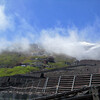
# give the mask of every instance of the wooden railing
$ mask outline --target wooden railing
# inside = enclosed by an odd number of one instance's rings
[[[1,87],[0,90],[2,92],[10,92],[25,93],[23,92],[31,94],[38,93],[51,94],[55,94],[60,93],[67,92],[80,89],[80,88],[85,87],[97,86],[100,85],[100,74],[90,74],[85,75],[69,75],[56,77],[56,76],[54,77],[40,78],[36,80],[32,79],[26,79],[28,80],[24,79],[25,80],[21,79],[20,78],[19,82],[22,81],[20,82],[24,84],[20,84],[17,86]],[[16,83],[15,84],[17,83],[16,77],[13,81],[15,80]]]

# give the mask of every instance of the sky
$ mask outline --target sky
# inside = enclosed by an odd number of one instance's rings
[[[8,37],[6,38],[10,39],[12,37],[12,33],[16,35],[16,34],[15,30],[13,28],[9,30],[8,31],[9,27],[16,27],[16,30],[19,30],[20,26],[22,28],[21,24],[25,24],[27,24],[27,28],[26,26],[25,29],[21,30],[27,31],[29,30],[33,32],[33,33],[31,34],[38,34],[40,33],[38,31],[40,31],[44,29],[59,27],[61,28],[65,28],[74,26],[78,28],[79,29],[81,29],[89,25],[93,25],[96,21],[96,20],[100,20],[100,0],[0,0],[0,5],[4,7],[3,10],[4,16],[6,17],[10,17],[12,18],[8,18],[8,24],[11,24],[7,26],[7,25],[4,26],[6,30],[7,30],[8,34],[7,32]],[[23,35],[27,33],[21,32],[22,33],[18,32],[17,34],[21,34]],[[5,19],[4,25],[7,20],[5,17]],[[38,33],[36,33],[33,31],[37,31]],[[96,34],[99,36],[100,36],[100,34]],[[1,7],[0,7],[1,10],[3,8]],[[23,27],[24,29],[24,27],[25,25]],[[2,21],[2,18],[1,19]],[[11,25],[12,23],[12,26]],[[4,31],[4,28],[3,29]],[[11,32],[8,32],[9,31]]]
[[[8,46],[13,45],[11,49],[11,50],[15,50],[17,46],[24,47],[25,51],[29,48],[28,44],[33,43],[40,43],[47,47],[48,44],[51,45],[54,43],[59,44],[61,44],[60,47],[63,45],[61,43],[66,44],[61,48],[64,48],[67,43],[74,42],[84,42],[84,43],[88,42],[92,44],[95,43],[97,44],[100,43],[100,0],[0,0],[0,47],[0,51],[1,51],[7,48]],[[59,50],[63,52],[65,51],[61,50]],[[44,43],[46,42],[47,44]],[[57,48],[55,45],[54,46]]]
[[[79,27],[83,27],[88,24],[92,24],[95,20],[97,16],[98,18],[100,15],[100,0],[29,0],[8,0],[7,4],[8,13],[15,14],[15,13],[17,14],[23,18],[30,24],[33,26],[36,25],[40,29],[53,27],[57,25],[62,25],[60,26],[65,27],[69,24],[74,24]]]

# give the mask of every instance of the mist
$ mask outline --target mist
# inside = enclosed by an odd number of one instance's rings
[[[6,51],[13,52],[11,51],[18,52],[28,52],[30,48],[30,44],[33,43],[34,39],[35,30],[34,29],[31,25],[27,23],[27,21],[16,13],[12,15],[13,14],[6,14],[6,6],[2,4],[1,6],[0,4],[0,53],[4,52],[2,51]],[[15,19],[17,20],[17,23],[19,23],[17,26]]]
[[[30,52],[30,44],[36,44],[36,43],[42,46],[46,51],[46,52],[60,54],[65,54],[63,55],[74,57],[78,59],[78,60],[87,59],[91,59],[100,60],[100,22],[100,18],[96,18],[96,19],[93,24],[88,24],[85,26],[81,28],[80,28],[76,25],[68,25],[67,27],[63,27],[57,26],[51,27],[44,29],[40,29],[37,27],[33,26],[30,24],[16,12],[13,14],[6,13],[7,8],[4,4],[0,5],[0,53],[1,53],[6,50],[12,52],[12,51],[19,52]],[[17,21],[17,25],[16,23]]]
[[[97,41],[93,42],[91,42],[91,38],[95,38],[95,35],[92,36],[94,37],[91,37],[92,33],[90,35],[90,31],[91,31],[94,33],[95,33],[95,31],[94,26],[88,26],[91,27],[91,30],[90,29],[86,27],[83,29],[79,30],[79,29],[75,27],[76,28],[69,28],[65,29],[61,28],[57,28],[46,30],[42,30],[41,43],[41,44],[45,49],[47,52],[59,54],[65,54],[63,55],[74,57],[78,59],[79,60],[85,59],[89,59],[100,60],[100,45],[99,38]],[[87,37],[89,38],[86,38]]]

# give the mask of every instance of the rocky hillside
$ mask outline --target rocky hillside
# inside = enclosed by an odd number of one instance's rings
[[[6,76],[18,74],[22,74],[29,73],[33,71],[49,70],[57,68],[66,67],[69,65],[71,65],[71,63],[75,61],[75,58],[69,57],[64,56],[66,55],[60,54],[61,55],[47,53],[45,50],[38,46],[39,45],[33,44],[35,45],[31,45],[31,47],[29,51],[27,52],[17,52],[3,51],[0,55],[0,76]]]

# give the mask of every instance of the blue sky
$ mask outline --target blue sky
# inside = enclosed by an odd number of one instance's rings
[[[100,0],[0,0],[0,53],[4,50],[16,51],[21,52],[29,50],[30,46],[29,44],[32,43],[40,43],[44,48],[46,50],[50,52],[59,53],[63,53],[63,54],[75,57],[78,59],[82,59],[86,58],[93,59],[100,59],[100,8]]]
[[[43,30],[47,30],[51,31],[49,29],[55,30],[55,28],[57,28],[61,29],[61,33],[60,30],[58,33],[62,36],[63,34],[67,36],[68,35],[67,31],[65,34],[62,30],[62,29],[64,30],[68,28],[68,27],[72,28],[73,27],[77,28],[78,31],[82,30],[85,30],[89,32],[83,33],[86,35],[85,38],[89,38],[92,41],[99,40],[100,32],[99,34],[100,24],[99,26],[100,18],[100,0],[0,0],[0,4],[2,7],[0,7],[1,11],[1,12],[5,15],[0,17],[5,17],[4,22],[0,23],[2,27],[2,23],[4,24],[3,27],[0,28],[0,36],[7,40],[8,41],[13,41],[13,38],[17,36],[16,40],[19,38],[23,37],[26,38],[28,37],[33,42],[40,37],[41,31]],[[82,33],[78,32],[78,35],[82,35],[80,34]],[[34,37],[35,37],[34,41],[31,39]],[[4,7],[3,10],[2,9],[3,6]],[[93,35],[94,39],[92,37]],[[95,32],[95,36],[94,34]],[[2,21],[2,18],[1,19]],[[89,30],[88,29],[89,27]]]
[[[57,25],[59,25],[63,27],[66,27],[71,24],[75,24],[76,26],[80,28],[86,26],[88,24],[93,24],[97,17],[100,17],[100,0],[8,0],[6,4],[7,7],[7,11],[12,14],[16,13],[20,15],[19,16],[23,17],[27,22],[33,26],[36,26],[40,29],[54,27]]]

